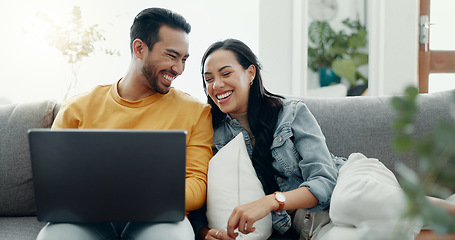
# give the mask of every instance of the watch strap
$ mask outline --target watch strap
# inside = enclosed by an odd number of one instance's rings
[[[285,203],[285,201],[281,201],[277,198],[277,194],[282,194],[281,192],[277,191],[275,192],[274,193],[275,199],[279,204],[279,208],[275,211],[278,212],[280,211],[283,210]]]

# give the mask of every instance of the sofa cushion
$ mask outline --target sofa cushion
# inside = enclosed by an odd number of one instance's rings
[[[27,131],[31,128],[49,128],[53,122],[54,116],[54,109],[57,103],[53,101],[39,101],[41,102],[14,104],[4,105],[0,106],[0,216],[21,216],[34,215],[35,211],[34,194],[28,140]]]
[[[325,226],[324,227],[322,231],[313,239],[316,240],[320,240],[318,239],[324,240],[328,239],[345,240],[356,240],[369,239],[367,238],[362,238],[361,232],[356,228],[335,226],[333,223],[330,223]]]
[[[405,196],[394,174],[379,161],[373,158],[368,158],[360,153],[354,153],[349,156],[348,160],[340,170],[336,186],[333,192],[330,205],[330,218],[334,225],[345,227],[359,227],[365,220],[391,221],[400,218],[405,209]]]
[[[249,203],[265,196],[261,183],[257,176],[248,154],[245,144],[243,134],[240,133],[220,150],[216,154],[210,161],[208,170],[207,203],[207,213],[208,227],[226,231],[228,220],[234,208],[239,205]],[[270,213],[267,216],[259,220],[254,223],[255,231],[246,235],[239,233],[238,239],[267,239],[272,233],[272,217]]]
[[[0,217],[0,239],[5,240],[35,240],[39,232],[44,226],[46,223],[38,221],[36,217]]]

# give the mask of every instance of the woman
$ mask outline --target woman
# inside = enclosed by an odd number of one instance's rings
[[[234,209],[227,223],[227,231],[207,228],[207,220],[203,219],[204,227],[198,226],[199,220],[193,221],[193,226],[198,236],[203,239],[234,239],[238,234],[234,230],[247,234],[254,231],[253,224],[272,212],[273,227],[280,233],[285,233],[293,226],[302,239],[309,239],[317,236],[322,227],[330,221],[345,226],[357,226],[368,219],[398,220],[405,200],[401,189],[394,175],[381,163],[376,159],[369,159],[360,154],[352,154],[346,164],[346,159],[333,156],[326,146],[325,139],[317,122],[304,103],[298,100],[287,99],[269,92],[263,86],[258,60],[250,48],[240,41],[231,39],[211,44],[203,56],[201,72],[203,77],[203,85],[212,109],[214,133],[214,154],[240,133],[243,133],[246,146],[254,168],[267,196],[250,203],[238,206]],[[455,215],[455,204],[439,199],[429,197],[430,202],[445,209]],[[332,198],[331,221],[327,212],[336,183],[337,196]],[[205,209],[196,214],[196,219],[205,218]],[[371,182],[365,174],[369,175],[377,173]],[[415,226],[415,235],[419,232],[420,226]],[[342,193],[347,188],[349,195]],[[370,199],[365,193],[373,195]],[[354,201],[356,206],[350,209]],[[338,172],[340,176],[337,184]]]
[[[238,133],[243,132],[250,157],[259,179],[263,186],[266,196],[253,202],[235,208],[228,222],[227,231],[205,227],[200,230],[196,229],[200,237],[207,239],[234,239],[238,234],[234,230],[247,234],[254,231],[253,224],[272,212],[272,220],[275,229],[282,233],[288,231],[291,225],[290,221],[297,219],[296,209],[307,209],[313,212],[324,211],[328,209],[332,192],[335,186],[339,167],[344,163],[344,159],[334,157],[327,148],[324,137],[318,124],[313,116],[302,101],[287,99],[269,92],[263,86],[258,60],[250,48],[240,41],[231,38],[221,42],[217,42],[210,46],[204,55],[202,61],[202,71],[205,92],[208,96],[208,102],[212,107],[214,131],[214,154],[235,137]],[[328,217],[321,222],[327,223]]]

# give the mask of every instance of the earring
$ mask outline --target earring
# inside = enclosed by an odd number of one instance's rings
[[[250,81],[250,86],[254,85],[253,84],[253,81],[254,79]]]

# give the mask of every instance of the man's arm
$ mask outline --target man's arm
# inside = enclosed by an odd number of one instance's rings
[[[79,124],[80,118],[76,113],[71,105],[67,103],[65,103],[61,108],[58,113],[53,123],[51,128],[53,129],[74,128],[78,128]]]
[[[205,202],[207,187],[207,179],[208,163],[212,156],[212,149],[213,131],[211,114],[209,106],[205,106],[196,125],[192,131],[190,136],[188,136],[189,140],[187,145],[186,176],[186,212],[201,208]]]

